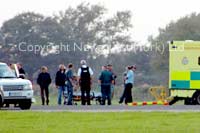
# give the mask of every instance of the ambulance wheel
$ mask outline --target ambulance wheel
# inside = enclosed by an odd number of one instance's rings
[[[194,94],[192,100],[193,98],[193,104],[196,105],[200,105],[200,91],[196,91]]]
[[[200,93],[199,93],[196,98],[196,104],[199,105],[200,105]]]

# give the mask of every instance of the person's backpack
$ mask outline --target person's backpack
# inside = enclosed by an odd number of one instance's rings
[[[80,77],[82,84],[83,82],[86,83],[90,83],[91,77],[90,76],[89,67],[84,68],[82,67],[81,67],[81,73]]]

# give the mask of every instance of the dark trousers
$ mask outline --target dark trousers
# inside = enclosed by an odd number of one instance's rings
[[[124,93],[125,99],[125,104],[130,103],[133,101],[132,98],[132,89],[133,85],[130,83],[129,83],[125,85],[125,93],[124,91],[125,95]]]
[[[124,89],[119,101],[120,104],[123,103],[123,102],[125,98],[125,87],[126,85],[124,83]]]
[[[68,98],[67,105],[72,105],[73,103],[73,87],[71,86],[67,86],[67,92]]]
[[[41,95],[42,105],[46,104],[45,103],[45,95],[46,97],[46,103],[48,106],[49,102],[49,91],[48,87],[41,87]]]
[[[91,87],[89,86],[81,85],[81,104],[84,105],[87,103],[87,105],[91,105],[90,100],[90,93]],[[85,94],[86,94],[86,95],[85,96]]]
[[[102,105],[105,105],[106,98],[108,101],[108,105],[111,105],[111,85],[101,85],[102,101]]]

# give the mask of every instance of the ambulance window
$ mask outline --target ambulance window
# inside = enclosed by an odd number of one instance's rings
[[[200,56],[198,59],[198,63],[200,66]]]

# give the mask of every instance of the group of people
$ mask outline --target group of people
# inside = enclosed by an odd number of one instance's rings
[[[91,105],[90,100],[90,94],[92,79],[93,74],[93,70],[89,67],[87,65],[85,60],[83,60],[79,63],[81,63],[81,66],[78,71],[77,76],[75,76],[73,69],[74,67],[72,63],[69,63],[67,67],[67,69],[64,64],[60,64],[59,67],[59,69],[56,74],[55,81],[56,88],[58,89],[58,105],[61,105],[62,103],[62,98],[64,98],[64,104],[69,105],[73,105],[73,91],[79,86],[80,86],[81,94],[81,104],[84,105]],[[45,105],[45,100],[47,106],[49,103],[49,90],[48,88],[51,83],[51,79],[50,75],[47,70],[47,67],[45,66],[44,65],[41,69],[41,73],[38,75],[37,82],[39,85],[41,89],[41,93],[42,105]],[[46,101],[45,99],[46,96]]]
[[[90,95],[91,87],[93,80],[94,71],[88,66],[86,61],[85,60],[81,60],[80,64],[81,64],[81,66],[78,70],[77,75],[74,74],[74,67],[72,63],[68,64],[66,68],[64,64],[59,64],[59,69],[56,74],[55,81],[56,88],[58,89],[58,105],[62,105],[62,98],[63,100],[64,98],[63,103],[67,105],[73,105],[73,91],[78,89],[76,88],[80,88],[81,94],[81,105],[91,105]],[[113,71],[112,65],[108,64],[109,65],[102,66],[102,70],[99,76],[98,81],[101,91],[102,97],[101,104],[104,105],[106,104],[106,99],[108,105],[111,105],[112,98],[114,94],[114,91],[115,81],[117,77]],[[49,103],[49,86],[52,82],[50,74],[48,73],[48,69],[46,66],[42,66],[44,67],[41,67],[41,71],[38,76],[37,81],[40,87],[41,93],[42,106],[43,105],[48,105]],[[126,73],[124,76],[124,91],[120,99],[119,103],[122,104],[125,98],[125,104],[132,102],[132,94],[131,90],[133,86],[134,78],[134,72],[137,68],[134,66],[128,66],[127,69]]]

